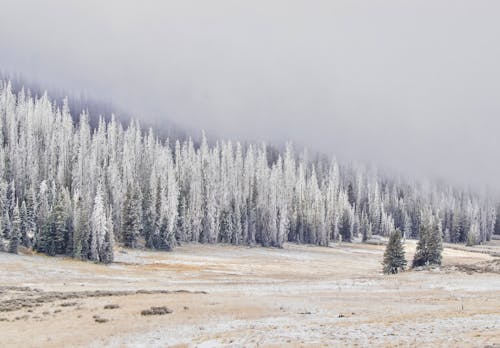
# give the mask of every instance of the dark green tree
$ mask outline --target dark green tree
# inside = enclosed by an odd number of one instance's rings
[[[143,236],[146,243],[146,247],[151,248],[153,247],[154,222],[153,211],[153,203],[152,196],[150,190],[145,190],[143,197],[142,209],[143,209],[142,215],[143,219]]]
[[[76,203],[74,228],[73,237],[73,255],[77,258],[88,259],[90,252],[90,235],[89,212],[89,206],[86,199],[80,196]]]
[[[44,224],[40,226],[40,232],[38,236],[36,249],[40,252],[46,253],[52,256],[56,255],[55,250],[55,246],[53,236],[53,227],[52,218],[49,218]]]
[[[49,254],[50,255],[63,254],[66,252],[67,234],[68,231],[67,226],[67,220],[66,205],[63,193],[59,190],[57,197],[57,199],[53,207],[49,212],[48,218],[42,228],[40,239],[38,246],[38,250]]]
[[[351,182],[350,184],[349,182],[347,190],[348,196],[348,200],[350,205],[352,206],[356,203],[356,199],[353,186]]]
[[[363,212],[361,216],[360,224],[360,228],[362,235],[362,241],[365,242],[372,237],[372,227],[367,215]]]
[[[51,224],[53,244],[54,244],[54,254],[64,254],[66,251],[66,247],[68,230],[67,223],[68,218],[66,208],[66,203],[64,198],[63,191],[60,191],[52,213]]]
[[[498,205],[497,206],[496,213],[496,217],[494,231],[495,234],[500,235],[500,204]]]
[[[141,218],[140,210],[141,208],[139,199],[135,189],[130,185],[128,185],[122,213],[122,225],[123,241],[125,246],[133,248],[137,247],[137,239],[140,234]]]
[[[4,211],[0,220],[0,251],[8,251],[8,245],[4,245],[1,240],[8,242],[9,242],[11,235],[11,224],[9,215],[7,211]]]
[[[18,253],[18,247],[20,243],[21,231],[21,225],[19,208],[18,208],[17,204],[16,204],[13,210],[12,223],[11,229],[10,233],[11,233],[9,245],[9,252],[12,253]]]
[[[26,247],[31,247],[30,239],[28,235],[28,213],[26,205],[26,202],[23,200],[20,211],[20,226],[21,238],[22,244]]]
[[[103,248],[102,252],[100,256],[101,262],[108,264],[113,262],[114,258],[114,255],[113,250],[114,244],[113,225],[111,215],[112,217],[112,212],[110,212],[109,215],[107,223],[107,227],[105,235]]]
[[[398,228],[390,235],[389,241],[384,254],[383,266],[383,270],[385,274],[395,274],[405,269],[407,262],[405,258],[405,254],[404,247],[402,240],[401,232]]]
[[[342,241],[350,242],[352,237],[351,227],[352,223],[349,212],[347,209],[345,209],[341,219],[340,234],[342,237]]]
[[[26,200],[22,202],[21,209],[21,219],[24,230],[23,237],[23,243],[26,248],[31,248],[36,245],[37,225],[38,206],[37,205],[36,194],[32,186],[27,192],[26,196]]]
[[[167,251],[171,251],[173,248],[174,242],[175,244],[174,234],[169,232],[168,227],[168,222],[166,218],[162,216],[159,231],[159,235],[157,249]]]
[[[161,193],[162,191],[161,182],[158,178],[156,185],[156,194],[154,198],[154,216],[153,231],[152,244],[154,248],[158,249],[161,243],[160,239],[161,227]]]
[[[442,254],[442,234],[439,219],[429,214],[423,218],[423,220],[420,226],[420,232],[419,230],[420,238],[417,245],[416,252],[413,261],[412,267],[435,265],[441,265]]]
[[[221,214],[221,220],[220,218],[221,224],[219,242],[225,243],[229,243],[230,242],[233,230],[233,224],[230,207],[229,207],[225,209],[224,209]]]

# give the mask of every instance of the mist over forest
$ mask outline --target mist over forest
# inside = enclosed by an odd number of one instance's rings
[[[192,1],[137,4],[134,0],[98,2],[94,0],[68,6],[65,1],[3,1],[0,25],[0,69],[10,76],[17,74],[49,91],[60,91],[113,105],[120,117],[134,118],[146,125],[162,126],[166,122],[173,122],[193,136],[203,129],[215,138],[283,144],[291,140],[298,146],[346,161],[366,163],[409,177],[436,179],[477,190],[498,192],[500,172],[498,157],[498,115],[500,108],[498,92],[500,48],[495,43],[500,31],[496,16],[500,5],[492,0],[466,1],[439,0],[433,2],[411,1],[318,1],[313,4],[305,1],[274,1],[270,3],[235,2],[222,0],[211,3]]]

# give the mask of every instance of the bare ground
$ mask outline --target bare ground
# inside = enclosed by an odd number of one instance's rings
[[[284,249],[274,249],[204,245],[185,245],[170,253],[129,250],[119,250],[116,254],[117,263],[109,266],[39,255],[13,255],[0,253],[0,347],[133,346],[146,347],[167,346],[190,347],[232,346],[241,347],[266,346],[270,347],[333,346],[393,346],[500,347],[500,259],[496,256],[500,249],[498,244],[480,250],[445,247],[443,268],[408,272],[394,276],[380,274],[383,246],[352,244],[337,245],[327,248],[287,244]],[[411,260],[415,244],[410,241],[407,245],[407,258]]]

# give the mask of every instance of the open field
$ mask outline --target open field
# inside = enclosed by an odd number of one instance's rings
[[[232,346],[242,347],[261,346],[360,346],[424,346],[471,347],[500,346],[500,258],[487,253],[445,248],[443,268],[437,270],[413,271],[394,276],[380,274],[383,246],[347,244],[327,248],[287,244],[284,249],[274,249],[204,245],[188,245],[176,248],[175,252],[167,253],[132,250],[118,250],[115,264],[108,266],[38,255],[13,255],[0,253],[0,347],[16,347],[109,346],[113,347],[134,346],[146,347],[167,346],[191,347]],[[411,260],[415,245],[411,240],[407,245],[407,259]],[[150,307],[168,307],[157,314]],[[490,248],[500,251],[498,243]]]

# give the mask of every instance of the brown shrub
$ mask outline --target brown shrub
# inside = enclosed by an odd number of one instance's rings
[[[162,307],[152,307],[149,309],[143,310],[141,311],[141,315],[145,316],[154,315],[163,315],[172,313],[173,311],[165,306],[160,306]]]

